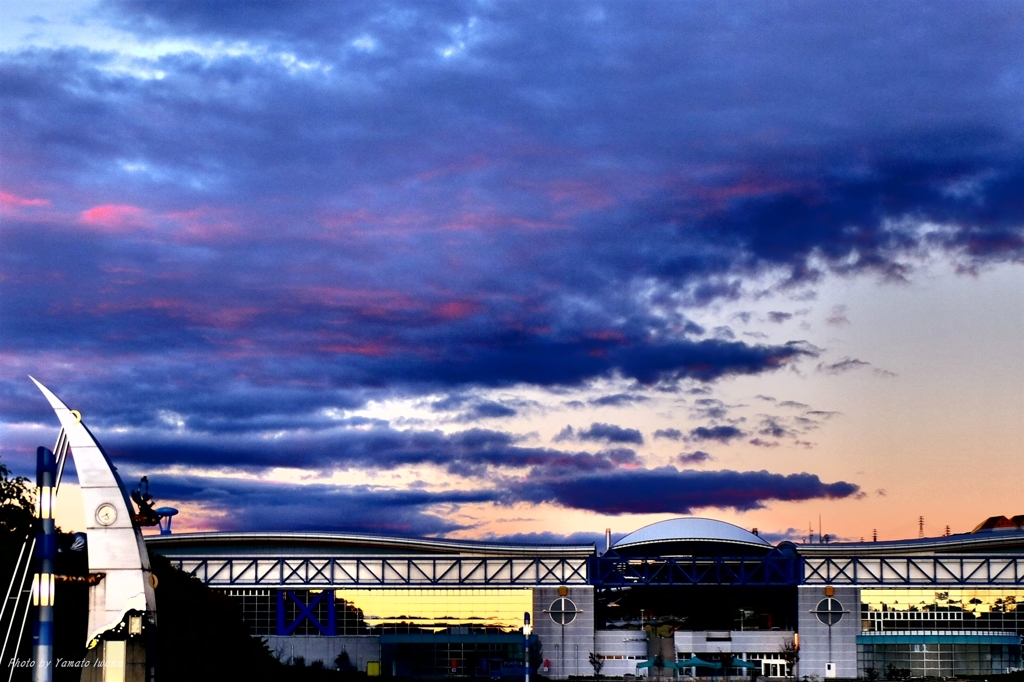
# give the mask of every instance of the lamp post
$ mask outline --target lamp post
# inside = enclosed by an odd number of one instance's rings
[[[41,446],[37,450],[37,498],[36,509],[41,531],[36,546],[36,572],[33,577],[32,594],[33,605],[37,607],[37,615],[33,634],[34,664],[32,682],[52,682],[53,642],[54,565],[56,556],[56,537],[54,517],[56,496],[56,464],[53,452]]]
[[[524,644],[525,682],[530,682],[530,648],[529,650],[530,637],[532,630],[530,612],[524,612],[523,626]]]

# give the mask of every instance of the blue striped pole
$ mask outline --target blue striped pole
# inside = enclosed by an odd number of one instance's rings
[[[46,447],[38,447],[37,452],[37,494],[36,511],[40,526],[36,548],[36,572],[33,577],[32,592],[33,605],[37,607],[37,616],[33,630],[33,682],[53,682],[53,640],[54,566],[56,554],[56,536],[54,516],[56,493],[56,465],[54,454]]]

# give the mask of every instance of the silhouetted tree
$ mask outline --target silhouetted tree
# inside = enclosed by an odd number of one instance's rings
[[[778,648],[782,659],[789,665],[790,671],[792,671],[799,659],[799,650],[795,643],[791,642],[787,642]]]
[[[354,672],[356,669],[355,665],[351,663],[350,656],[346,650],[342,650],[334,661],[336,669],[342,672]]]
[[[912,670],[904,668],[899,668],[891,663],[886,667],[885,678],[887,680],[899,682],[910,678]]]
[[[603,660],[599,656],[593,652],[589,652],[589,661],[591,666],[593,667],[595,676],[599,676],[604,664]]]
[[[281,664],[273,655],[265,641],[251,637],[238,606],[232,599],[210,589],[194,577],[176,569],[163,557],[155,554],[150,557],[153,570],[159,580],[156,588],[160,676],[162,680],[200,682],[230,679],[242,679],[256,682],[280,679]]]
[[[6,592],[18,555],[25,541],[35,533],[35,500],[34,489],[26,478],[12,476],[7,466],[0,460],[0,558],[0,584]]]

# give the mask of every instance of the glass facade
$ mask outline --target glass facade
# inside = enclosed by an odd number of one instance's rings
[[[972,588],[962,589],[861,589],[861,618],[863,631],[926,630],[974,630],[1015,632],[1024,636],[1024,609],[1019,608],[1024,602],[1024,589]]]
[[[679,626],[687,630],[758,630],[793,629],[797,622],[797,589],[790,586],[731,586],[702,585],[698,586],[634,586],[595,590],[595,622],[597,628],[607,630],[640,630],[642,613],[646,624],[652,620]]]
[[[335,605],[329,594],[322,590],[300,590],[294,591],[288,590],[284,599],[278,598],[277,608],[283,607],[285,632],[277,631],[276,634],[304,635],[311,636],[338,634],[343,634],[339,632],[333,633],[328,629],[333,617],[331,611]],[[279,622],[275,627],[279,627],[283,623]]]
[[[522,664],[524,659],[523,636],[504,635],[472,635],[457,637],[441,635],[428,638],[419,638],[415,636],[383,635],[381,641],[382,672],[384,676],[411,677],[464,677],[487,678],[514,677],[521,680],[525,671]]]
[[[399,589],[387,590],[345,589],[335,591],[338,634],[435,633],[450,631],[465,634],[472,632],[512,633],[520,631],[523,625],[523,614],[534,610],[532,589]]]
[[[223,592],[239,604],[245,621],[254,635],[284,634],[318,636],[329,635],[432,634],[448,632],[458,634],[519,632],[523,624],[523,614],[533,612],[532,589],[342,589],[326,595],[323,590],[287,590],[283,599],[276,589],[231,589]],[[278,610],[283,607],[283,618],[279,623]]]
[[[277,623],[277,610],[276,597],[271,589],[232,589],[222,591],[227,596],[236,602],[241,609],[244,621],[249,627],[252,635],[271,635],[276,633]]]
[[[792,675],[792,661],[788,660],[786,655],[781,653],[752,653],[747,655],[747,660],[756,663],[760,662],[761,666],[761,675],[768,677],[788,677]]]
[[[1024,630],[1024,589],[977,588],[919,589],[861,589],[861,629],[864,634],[858,638],[858,664],[862,675],[870,677],[873,673],[883,678],[909,674],[914,677],[999,674],[1021,667],[1021,636]]]
[[[744,654],[736,652],[724,654],[719,650],[709,651],[677,652],[677,661],[685,661],[695,657],[704,661],[722,664],[734,657],[748,662],[759,667],[752,670],[760,670],[756,674],[765,677],[789,677],[792,673],[792,662],[787,655],[779,652],[752,652]],[[752,677],[755,673],[749,668],[737,667],[715,668],[693,667],[682,667],[679,673],[681,677],[703,677],[711,675],[733,678],[740,677]],[[646,656],[637,658],[646,659]]]
[[[866,644],[858,642],[858,658],[863,676],[870,678],[872,669],[881,678],[891,679],[894,671],[909,671],[911,677],[949,677],[961,675],[976,675],[1001,674],[1021,668],[1021,645],[978,643],[908,643]]]

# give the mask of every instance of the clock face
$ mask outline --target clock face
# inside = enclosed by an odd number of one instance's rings
[[[104,526],[110,526],[117,518],[117,510],[111,503],[103,503],[96,509],[95,517],[98,523]]]

